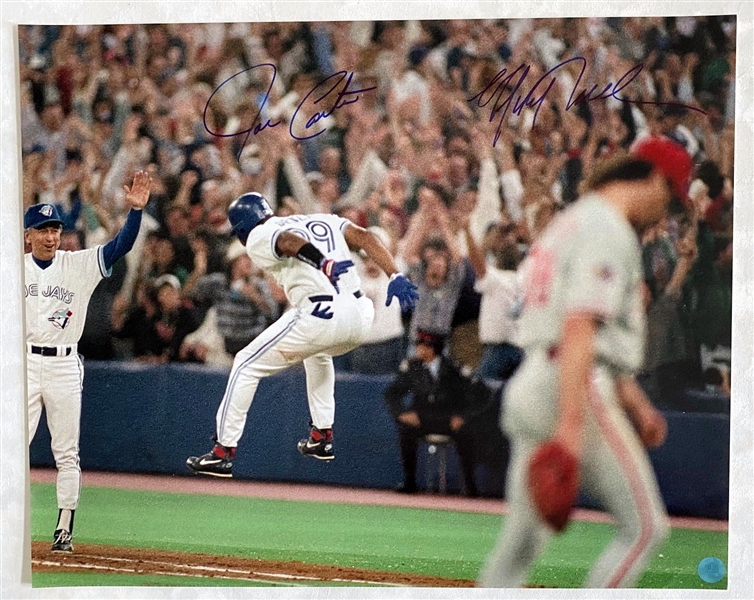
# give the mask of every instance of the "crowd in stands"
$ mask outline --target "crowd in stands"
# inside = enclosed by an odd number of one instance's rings
[[[127,211],[123,188],[136,169],[147,169],[155,181],[137,244],[93,297],[79,351],[93,360],[191,361],[228,368],[233,354],[287,309],[281,290],[232,242],[225,210],[241,192],[260,191],[280,215],[331,211],[377,231],[419,289],[420,299],[412,316],[383,305],[388,279],[368,260],[355,257],[368,296],[377,308],[373,335],[365,346],[336,361],[336,369],[390,374],[414,348],[418,329],[448,336],[451,357],[491,379],[507,377],[520,360],[515,329],[517,267],[550,218],[577,198],[595,162],[647,135],[666,135],[686,146],[696,168],[687,210],[642,233],[649,334],[644,384],[667,395],[704,385],[728,394],[731,336],[735,62],[735,16],[421,21],[37,26],[19,26],[24,208],[36,202],[55,202],[65,216],[64,247],[72,249],[104,243],[120,227]],[[342,71],[352,76],[347,89],[365,90],[329,111],[303,99],[326,77]],[[538,90],[555,80],[541,104],[501,110],[506,93],[523,96],[551,69]],[[579,92],[615,83],[637,66],[642,68],[619,95],[573,103]],[[517,75],[495,85],[502,68]]]

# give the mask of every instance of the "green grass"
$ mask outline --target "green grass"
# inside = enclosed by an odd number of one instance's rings
[[[275,560],[292,560],[349,567],[475,580],[500,531],[501,516],[435,510],[229,497],[84,487],[76,517],[75,542],[126,546]],[[697,576],[696,567],[705,556],[717,556],[727,564],[727,533],[674,529],[671,537],[643,576],[639,587],[726,589],[727,577],[716,584],[706,584]],[[556,538],[534,568],[530,583],[555,587],[580,587],[589,567],[610,539],[612,528],[604,524],[574,523],[564,535]],[[57,515],[54,484],[34,484],[31,488],[32,517],[31,524],[32,539],[48,541]],[[50,574],[34,574],[34,587],[61,580]],[[181,585],[215,585],[199,578],[181,578]],[[51,585],[101,585],[69,583],[79,577],[68,573],[66,582]],[[146,582],[141,585],[175,585]],[[106,585],[134,585],[110,583]]]
[[[697,570],[698,563],[707,556],[717,556],[727,565],[728,533],[674,528],[669,539],[660,550],[657,557],[652,561],[639,582],[638,587],[649,588],[727,589],[727,576],[715,584],[707,584],[698,577]],[[579,587],[585,579],[591,565],[611,539],[613,528],[605,524],[573,522],[565,535],[554,538],[544,555],[540,559],[534,569],[531,578],[533,583],[550,587]]]

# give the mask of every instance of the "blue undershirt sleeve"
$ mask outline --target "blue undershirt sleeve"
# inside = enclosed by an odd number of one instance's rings
[[[142,217],[142,210],[137,210],[131,209],[123,226],[116,236],[113,239],[103,246],[103,258],[106,269],[110,270],[115,263],[132,249],[140,228]]]

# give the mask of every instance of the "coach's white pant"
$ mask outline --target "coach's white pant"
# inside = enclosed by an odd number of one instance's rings
[[[584,444],[580,473],[582,488],[616,519],[617,531],[613,539],[592,567],[584,588],[633,587],[669,533],[669,523],[651,463],[623,409],[619,406],[613,380],[607,368],[598,367],[594,369],[586,414]],[[550,531],[538,515],[531,501],[526,484],[529,460],[536,446],[553,434],[557,420],[557,366],[544,351],[536,350],[530,353],[508,385],[502,410],[504,428],[512,443],[512,454],[508,472],[506,496],[509,510],[499,540],[480,577],[482,587],[522,587],[533,563],[544,549],[551,536]]]
[[[45,356],[27,353],[28,412],[29,444],[33,440],[41,416],[42,406],[46,411],[47,422],[51,437],[51,448],[57,468],[57,495],[58,507],[62,509],[76,509],[79,501],[81,476],[79,461],[79,441],[81,402],[83,379],[83,364],[77,353],[62,357]]]
[[[219,443],[228,447],[236,447],[244,429],[246,418],[260,379],[278,372],[302,361],[305,367],[307,390],[310,414],[313,425],[320,429],[332,427],[335,409],[334,392],[334,370],[332,357],[345,353],[364,342],[371,328],[375,312],[372,302],[366,297],[357,298],[350,293],[332,294],[332,301],[314,301],[288,311],[236,355],[223,398],[216,416],[217,438]]]

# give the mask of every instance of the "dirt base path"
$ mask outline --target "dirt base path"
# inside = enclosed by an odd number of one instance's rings
[[[148,575],[167,575],[256,581],[261,583],[290,585],[335,584],[435,587],[474,587],[474,581],[413,574],[395,573],[325,565],[316,565],[293,561],[286,562],[252,559],[230,556],[219,556],[97,545],[75,544],[73,554],[51,553],[49,542],[32,542],[32,567],[35,572],[103,572]]]

